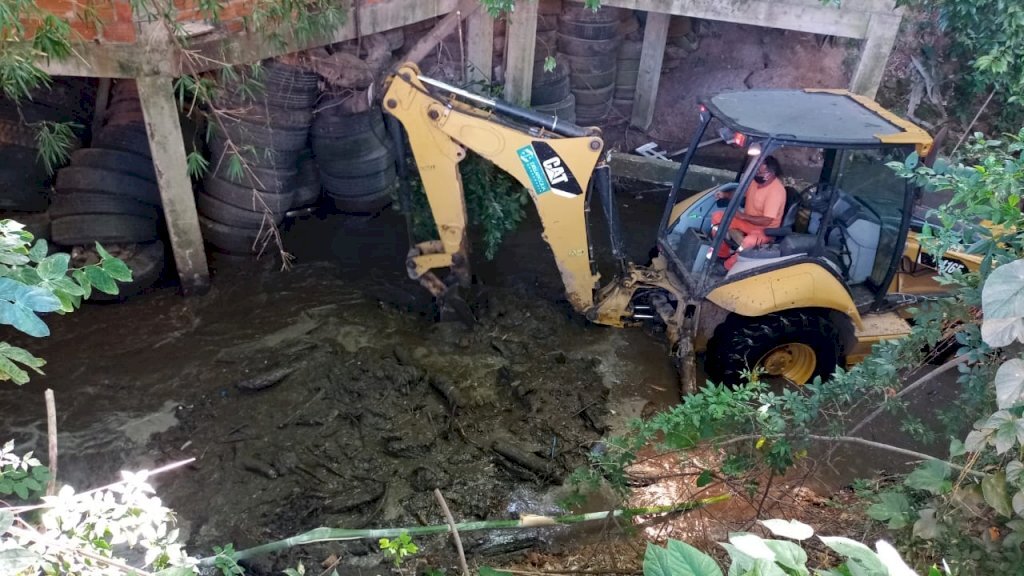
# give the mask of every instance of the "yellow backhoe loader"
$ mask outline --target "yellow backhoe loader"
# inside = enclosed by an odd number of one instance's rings
[[[407,257],[408,272],[441,301],[469,282],[466,209],[458,165],[469,149],[511,174],[529,189],[572,307],[594,323],[620,327],[655,321],[663,322],[687,392],[695,387],[695,354],[704,353],[708,377],[724,382],[738,382],[743,370],[757,368],[769,377],[799,385],[863,358],[875,342],[909,334],[909,324],[897,313],[918,298],[901,291],[907,285],[934,292],[934,268],[916,242],[907,242],[913,226],[921,221],[913,214],[918,191],[884,164],[903,160],[913,151],[925,157],[934,145],[929,134],[866,98],[839,90],[756,90],[720,94],[700,102],[700,123],[671,189],[661,222],[654,234],[657,250],[649,266],[627,262],[600,129],[582,127],[498,100],[485,98],[423,76],[414,64],[404,64],[388,81],[382,105],[404,128],[439,232],[439,240],[416,244]],[[821,154],[820,175],[801,190],[789,189],[783,226],[767,231],[774,241],[743,253],[727,273],[714,261],[728,235],[711,233],[711,213],[723,210],[722,230],[742,208],[745,193],[767,155],[802,148]],[[748,161],[736,181],[687,196],[680,186],[706,133],[744,150]],[[587,230],[591,198],[598,197],[609,223],[612,251],[619,265],[617,276],[601,284]]]

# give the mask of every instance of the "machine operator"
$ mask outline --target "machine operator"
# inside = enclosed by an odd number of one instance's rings
[[[785,209],[787,196],[785,188],[780,179],[782,172],[780,164],[775,157],[769,155],[759,167],[754,179],[747,191],[743,211],[736,213],[726,233],[736,246],[735,252],[728,242],[723,242],[719,250],[718,257],[724,259],[724,269],[728,270],[732,268],[741,252],[773,241],[763,232],[767,228],[775,228],[781,225]],[[716,234],[725,211],[718,211],[712,214],[712,234]],[[721,199],[730,197],[731,192],[717,192],[716,198]]]

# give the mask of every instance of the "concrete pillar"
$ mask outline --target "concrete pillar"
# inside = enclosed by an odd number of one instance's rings
[[[173,91],[172,78],[161,76],[147,76],[136,80],[166,222],[177,268],[184,293],[202,293],[209,285],[209,273],[191,181],[187,173],[186,157],[178,110]]]
[[[892,15],[875,13],[871,15],[862,48],[859,62],[851,80],[850,90],[855,93],[874,98],[881,83],[889,56],[895,43],[902,18],[899,14]]]
[[[514,104],[528,105],[531,98],[536,40],[536,34],[538,14],[538,3],[534,1],[516,3],[514,11],[508,14],[505,90],[505,99]]]
[[[467,79],[471,82],[490,83],[492,78],[493,64],[494,20],[485,10],[480,9],[467,18]]]
[[[653,121],[663,61],[671,15],[667,13],[648,12],[647,17],[635,98],[631,122],[633,126],[645,131],[649,129]]]

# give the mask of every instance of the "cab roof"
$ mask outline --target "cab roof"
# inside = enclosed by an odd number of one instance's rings
[[[927,132],[883,108],[873,100],[844,90],[785,90],[763,89],[722,93],[701,101],[721,122],[731,129],[751,137],[769,137],[779,140],[825,147],[870,146],[909,144],[916,145],[923,154],[931,145],[933,140]]]

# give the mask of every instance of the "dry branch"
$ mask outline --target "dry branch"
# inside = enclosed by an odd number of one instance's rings
[[[399,63],[410,62],[417,63],[424,59],[433,49],[437,45],[453,32],[463,19],[468,17],[481,8],[480,0],[461,0],[456,8],[439,22],[427,35],[422,38],[399,59]]]

